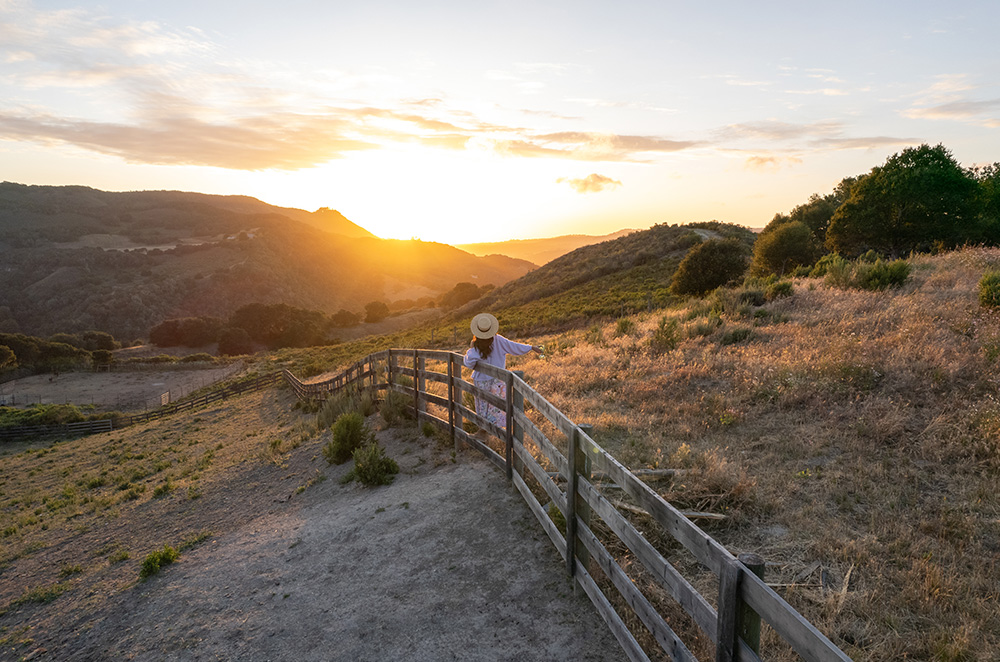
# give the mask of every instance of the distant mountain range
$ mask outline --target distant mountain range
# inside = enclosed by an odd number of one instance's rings
[[[455,247],[478,256],[500,254],[534,263],[540,266],[581,247],[619,238],[635,232],[635,229],[625,229],[602,236],[580,235],[567,235],[550,238],[519,240],[512,240],[501,242],[456,244]]]
[[[358,312],[369,302],[436,297],[461,282],[501,285],[534,269],[534,263],[500,255],[479,257],[445,244],[380,239],[333,210],[306,211],[272,206],[247,196],[222,196],[170,191],[112,193],[79,186],[29,186],[7,182],[0,184],[0,331],[47,335],[58,332],[105,331],[124,341],[145,336],[151,327],[168,318],[211,315],[224,318],[247,303],[279,303],[331,313],[341,308]]]

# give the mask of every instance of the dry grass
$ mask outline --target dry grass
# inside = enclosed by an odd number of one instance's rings
[[[996,563],[1000,542],[1000,409],[998,368],[1000,316],[978,307],[977,286],[983,272],[1000,264],[1000,250],[967,249],[959,252],[914,258],[911,279],[902,289],[878,293],[829,288],[817,280],[796,280],[794,296],[756,307],[730,305],[713,319],[710,305],[699,303],[669,313],[678,323],[683,338],[674,351],[657,351],[649,345],[663,314],[644,315],[532,341],[550,346],[550,357],[521,361],[531,383],[574,421],[594,423],[597,441],[629,466],[688,468],[683,478],[659,486],[661,493],[681,507],[729,514],[726,524],[705,527],[733,552],[756,551],[769,561],[767,580],[855,660],[915,659],[956,660],[993,659],[1000,646],[1000,571]],[[752,329],[748,340],[726,345],[724,335],[738,326]],[[764,638],[776,659],[796,659],[780,649],[772,632]]]
[[[0,456],[0,636],[9,654],[25,654],[35,647],[33,636],[81,626],[109,599],[139,582],[144,557],[168,544],[181,550],[212,535],[224,535],[276,501],[288,501],[303,475],[315,483],[321,438],[302,438],[308,422],[315,434],[315,416],[296,413],[292,410],[293,396],[286,390],[271,390],[231,399],[224,405],[179,415],[144,425],[68,441],[5,445]]]

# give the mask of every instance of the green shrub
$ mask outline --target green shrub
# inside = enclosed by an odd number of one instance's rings
[[[908,278],[911,271],[911,265],[905,260],[899,259],[891,262],[887,262],[877,258],[873,264],[859,259],[856,271],[856,281],[859,288],[867,290],[882,290],[902,286]]]
[[[843,265],[847,261],[837,253],[831,253],[820,258],[807,275],[812,278],[818,278],[825,277],[832,265]]]
[[[395,391],[389,391],[383,401],[380,410],[383,419],[388,426],[393,427],[401,425],[405,421],[413,419],[413,401],[412,397],[406,395]]]
[[[879,258],[874,262],[868,262],[860,259],[853,262],[841,259],[837,261],[832,261],[827,268],[825,282],[829,285],[843,289],[853,288],[873,291],[902,286],[910,275],[911,267],[907,261],[901,259],[890,262],[885,261]]]
[[[358,412],[351,412],[340,415],[332,427],[332,439],[321,449],[329,464],[342,464],[350,459],[354,450],[366,443],[374,441],[374,435],[365,423],[363,418]]]
[[[979,302],[982,307],[996,307],[1000,306],[1000,271],[992,271],[984,274],[979,283]]]
[[[636,324],[631,318],[620,318],[617,322],[615,332],[615,337],[619,337],[629,335],[633,335],[636,331]]]
[[[662,353],[671,351],[677,347],[679,339],[678,326],[677,320],[664,317],[660,320],[658,327],[653,333],[650,342],[651,350],[655,353]]]
[[[765,293],[766,300],[771,301],[779,298],[791,296],[794,292],[794,285],[789,281],[778,281],[767,286]]]
[[[686,327],[686,335],[690,338],[710,335],[722,325],[722,319],[718,314],[712,313],[705,319],[694,321]]]
[[[353,412],[360,413],[364,418],[375,412],[375,400],[370,389],[358,389],[348,388],[331,395],[319,408],[317,414],[317,429],[323,430],[329,427],[343,414]]]
[[[356,478],[364,484],[370,486],[390,484],[399,470],[398,464],[386,455],[384,449],[374,440],[353,451],[354,464],[353,473]]]
[[[749,340],[753,335],[752,329],[748,327],[737,327],[725,332],[719,340],[719,344],[724,346],[727,345],[735,344]]]
[[[748,262],[747,247],[738,240],[734,239],[721,240],[711,239],[691,249],[679,265],[671,280],[670,291],[676,295],[701,295],[742,276],[746,270]]]
[[[170,564],[178,559],[180,555],[179,551],[168,545],[164,545],[162,549],[151,552],[143,561],[140,571],[140,577],[144,579],[159,572],[162,567]]]

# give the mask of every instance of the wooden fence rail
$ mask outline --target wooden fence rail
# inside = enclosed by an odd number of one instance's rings
[[[350,386],[363,386],[404,399],[418,423],[427,422],[450,435],[456,447],[463,443],[475,448],[505,472],[566,562],[567,570],[586,593],[633,662],[650,659],[590,573],[598,567],[670,660],[685,662],[697,659],[593,531],[593,517],[598,517],[715,646],[717,662],[748,662],[763,659],[746,641],[757,645],[756,637],[739,634],[752,631],[757,619],[764,621],[807,662],[851,662],[847,656],[721,544],[714,540],[594,441],[586,428],[573,422],[526,383],[520,374],[488,366],[476,366],[481,372],[501,381],[506,386],[504,398],[483,391],[462,377],[462,355],[438,350],[391,349],[368,356],[332,379],[306,385],[286,370],[283,375],[300,399],[322,398]],[[625,493],[666,532],[718,578],[719,590],[715,608],[632,524],[616,503],[607,499],[591,477],[595,472]],[[507,415],[504,427],[493,425],[468,406],[466,394],[494,405]],[[561,512],[566,523],[565,536],[538,498],[529,481]],[[466,431],[466,421],[488,432],[489,439],[484,441]]]

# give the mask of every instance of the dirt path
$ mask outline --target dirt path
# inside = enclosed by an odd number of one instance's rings
[[[624,660],[625,656],[585,595],[575,595],[558,555],[522,500],[499,471],[475,453],[465,451],[452,463],[447,451],[409,431],[380,431],[380,440],[402,468],[393,485],[375,489],[339,482],[348,466],[326,468],[328,479],[293,497],[269,498],[245,524],[185,552],[180,560],[149,580],[110,598],[95,613],[81,614],[76,624],[66,623],[65,639],[39,659],[82,660],[342,660],[346,661],[531,660]],[[234,516],[244,504],[232,504]]]

